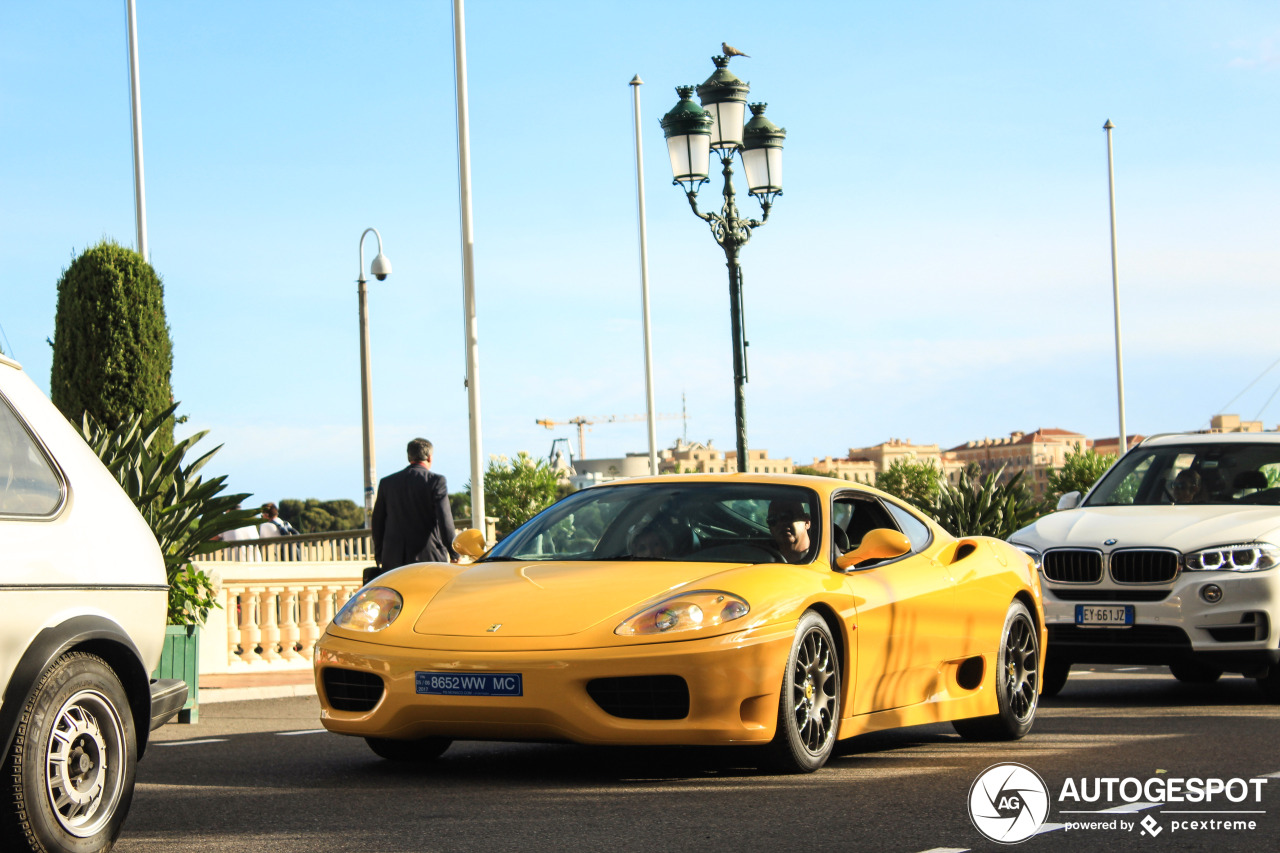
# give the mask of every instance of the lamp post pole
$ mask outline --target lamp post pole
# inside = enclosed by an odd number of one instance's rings
[[[131,104],[131,118],[135,188],[135,212],[138,253],[146,263],[150,261],[147,236],[144,171],[140,97],[140,80],[137,41],[135,0],[127,0],[127,19]]]
[[[644,180],[640,115],[639,86],[644,83],[637,73],[630,82],[633,94],[635,146],[636,154],[638,215],[642,308],[642,318],[647,422],[649,449],[650,473],[656,476],[659,472],[658,467],[652,353],[652,340],[650,324],[650,308]]]
[[[1108,119],[1104,125],[1107,138],[1111,248],[1116,361],[1118,405],[1119,419],[1118,458],[1126,453],[1128,448],[1126,427],[1121,338],[1121,322],[1119,300],[1116,226],[1112,134],[1114,126]]]
[[[359,307],[363,454],[365,527],[370,528],[375,498],[376,473],[372,413],[370,348],[367,303],[367,284],[363,259],[363,240],[371,231],[378,241],[378,253],[372,262],[370,272],[381,282],[391,273],[391,264],[382,251],[382,242],[379,232],[372,227],[366,229],[361,235],[359,247],[358,297]]]
[[[743,126],[743,120],[749,86],[728,71],[729,56],[714,56],[715,73],[697,89],[701,107],[690,99],[695,87],[676,87],[681,100],[662,120],[675,182],[684,188],[692,211],[709,225],[713,238],[725,253],[729,277],[730,309],[734,379],[735,433],[738,472],[747,472],[748,448],[745,406],[745,387],[748,377],[743,311],[742,271],[739,261],[741,248],[748,242],[753,231],[766,223],[774,200],[781,192],[781,151],[786,132],[764,116],[767,103],[751,103],[752,118]],[[723,204],[719,213],[699,211],[696,192],[708,179],[709,154],[713,148],[721,159],[723,180]],[[755,195],[763,210],[760,219],[743,218],[738,211],[733,180],[733,162],[736,154],[741,154],[750,195]]]

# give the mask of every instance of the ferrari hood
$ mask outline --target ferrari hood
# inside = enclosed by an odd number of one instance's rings
[[[1187,506],[1145,506],[1084,508],[1053,513],[1012,535],[1009,540],[1041,550],[1056,547],[1082,547],[1102,549],[1138,547],[1166,547],[1185,552],[1218,545],[1266,540],[1275,542],[1280,531],[1280,514],[1275,507]]]
[[[711,567],[716,575],[735,566],[723,564],[633,561],[589,562],[520,562],[481,563],[457,575],[433,597],[416,621],[414,631],[421,634],[457,636],[546,637],[577,634],[607,619],[623,620],[649,600],[705,577]]]

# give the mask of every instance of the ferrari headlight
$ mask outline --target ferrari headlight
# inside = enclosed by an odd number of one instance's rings
[[[366,632],[375,632],[385,629],[396,619],[403,607],[403,599],[399,593],[389,588],[375,586],[363,589],[343,606],[333,620],[334,625],[348,630]]]
[[[685,631],[705,630],[745,616],[750,610],[749,604],[741,598],[726,592],[711,590],[699,590],[680,594],[652,605],[628,618],[615,629],[615,634],[626,636],[667,634]]]
[[[1185,568],[1190,571],[1224,571],[1247,572],[1262,571],[1280,564],[1280,549],[1268,543],[1246,543],[1221,546],[1199,550],[1185,555]]]

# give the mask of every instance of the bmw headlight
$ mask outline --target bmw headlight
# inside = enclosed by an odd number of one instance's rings
[[[1032,558],[1036,570],[1040,570],[1042,563],[1042,554],[1037,550],[1029,546],[1017,542],[1009,541],[1009,544],[1025,553]]]
[[[626,636],[651,635],[703,630],[744,617],[750,610],[750,606],[744,599],[726,592],[711,590],[697,590],[674,596],[652,605],[628,618],[615,629],[615,634]]]
[[[1189,553],[1185,556],[1185,568],[1190,571],[1223,571],[1250,572],[1266,570],[1280,564],[1280,549],[1268,543],[1245,543],[1208,548]]]
[[[363,589],[346,603],[334,618],[333,624],[341,628],[354,631],[374,632],[386,629],[397,617],[403,608],[403,599],[399,593],[389,588],[375,586]]]

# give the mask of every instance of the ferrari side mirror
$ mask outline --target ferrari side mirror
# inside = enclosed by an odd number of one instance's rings
[[[847,570],[870,560],[885,559],[901,556],[910,550],[910,541],[902,532],[886,528],[878,528],[870,531],[865,535],[858,547],[839,557],[836,562],[838,569]]]
[[[483,532],[474,528],[469,528],[458,533],[453,541],[454,550],[460,554],[475,559],[480,557],[487,551]]]

